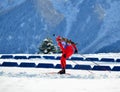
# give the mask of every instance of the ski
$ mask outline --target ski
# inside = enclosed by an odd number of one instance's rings
[[[57,75],[55,74],[60,75],[72,75],[70,73],[60,74],[57,72],[49,72],[44,74],[54,74]]]

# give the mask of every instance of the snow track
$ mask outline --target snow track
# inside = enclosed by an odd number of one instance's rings
[[[56,72],[56,73],[60,70],[58,69],[48,69],[38,68],[40,69],[34,68],[21,68],[13,67],[15,68],[5,67],[1,67],[0,70],[0,77],[4,76],[5,77],[9,77],[24,78],[42,78],[47,79],[45,78],[50,79],[68,78],[85,79],[109,79],[107,78],[114,79],[120,79],[120,74],[119,72],[107,71],[93,71],[91,70],[92,71],[84,70],[76,70],[70,69],[65,71],[69,74],[58,75],[60,74],[51,74],[51,72]]]

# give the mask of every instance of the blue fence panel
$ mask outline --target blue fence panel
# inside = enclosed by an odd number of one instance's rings
[[[85,61],[99,61],[99,59],[98,58],[94,58],[90,57],[92,58],[86,58]]]
[[[116,62],[120,62],[120,59],[117,59]]]
[[[85,60],[81,57],[71,57],[70,60],[75,60],[82,61]]]
[[[38,59],[42,57],[40,56],[29,56],[28,59],[37,59],[38,57]]]
[[[99,61],[110,62],[114,62],[116,61],[112,58],[103,58]]]
[[[91,70],[91,66],[89,65],[75,65],[73,69],[77,69],[86,70]]]
[[[95,66],[91,69],[93,70],[97,70],[102,71],[111,70],[110,66]]]
[[[14,59],[27,59],[27,57],[25,56],[15,56]]]
[[[13,57],[13,55],[3,55],[2,54],[1,59],[12,59]]]
[[[71,64],[67,64],[66,67],[66,69],[72,69],[72,65]],[[60,69],[61,69],[61,64],[57,64],[55,67],[55,68]]]
[[[85,60],[81,57],[72,57],[67,60],[75,60],[81,61]],[[54,59],[59,60],[61,59],[61,56],[58,56]]]
[[[71,64],[67,64],[66,67],[66,69],[72,69],[72,65]]]
[[[18,67],[18,63],[16,62],[3,62],[1,66],[12,67]]]
[[[36,64],[34,63],[22,62],[21,62],[19,66],[20,67],[36,67]]]
[[[54,59],[59,60],[61,59],[61,56],[58,56]]]
[[[43,58],[48,59],[55,59],[55,57],[53,56],[43,56]]]
[[[55,68],[60,69],[61,69],[61,64],[57,64],[55,67]]]
[[[120,71],[120,66],[114,66],[112,69],[112,71]]]
[[[40,68],[54,68],[54,65],[50,63],[40,63],[35,67]]]

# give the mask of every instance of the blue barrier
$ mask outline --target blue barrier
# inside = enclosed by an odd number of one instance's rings
[[[43,56],[43,58],[48,59],[55,59],[55,57],[53,56]]]
[[[13,57],[13,55],[3,55],[2,54],[1,59],[12,59]]]
[[[67,64],[66,67],[66,69],[72,69],[72,65],[71,64]]]
[[[112,71],[120,71],[120,66],[114,66],[112,69]]]
[[[91,69],[93,70],[97,70],[102,71],[111,70],[110,66],[95,66]]]
[[[27,59],[27,57],[25,56],[15,56],[14,59]]]
[[[42,57],[40,56],[29,56],[28,59],[37,59],[38,57],[38,59]]]
[[[82,61],[85,60],[81,57],[71,57],[70,60],[77,60]]]
[[[21,62],[19,66],[20,67],[36,67],[36,65],[37,64],[33,63]]]
[[[61,56],[58,56],[54,59],[59,60],[61,59]]]
[[[99,59],[98,58],[94,58],[90,57],[91,58],[86,58],[85,61],[99,61]]]
[[[3,62],[1,66],[12,67],[18,67],[18,63],[16,62]]]
[[[116,62],[120,62],[120,59],[117,59]]]
[[[60,69],[61,69],[61,64],[57,64],[55,67],[55,68]]]
[[[72,69],[72,65],[68,64],[66,65],[66,69]],[[54,67],[57,69],[61,69],[61,64],[58,64]]]
[[[81,57],[72,57],[67,60],[77,60],[81,61],[85,60]],[[61,59],[61,56],[58,56],[54,59],[59,60]]]
[[[110,62],[114,62],[116,61],[112,58],[103,58],[99,61]]]
[[[73,69],[77,69],[86,70],[91,70],[91,66],[89,65],[75,65]]]
[[[35,67],[40,68],[54,68],[54,65],[50,63],[40,63]]]

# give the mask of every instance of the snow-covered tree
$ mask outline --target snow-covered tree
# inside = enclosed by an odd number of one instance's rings
[[[42,43],[39,47],[38,55],[39,53],[50,54],[58,52],[57,51],[56,47],[53,43],[52,39],[48,38],[45,38],[42,42]]]

